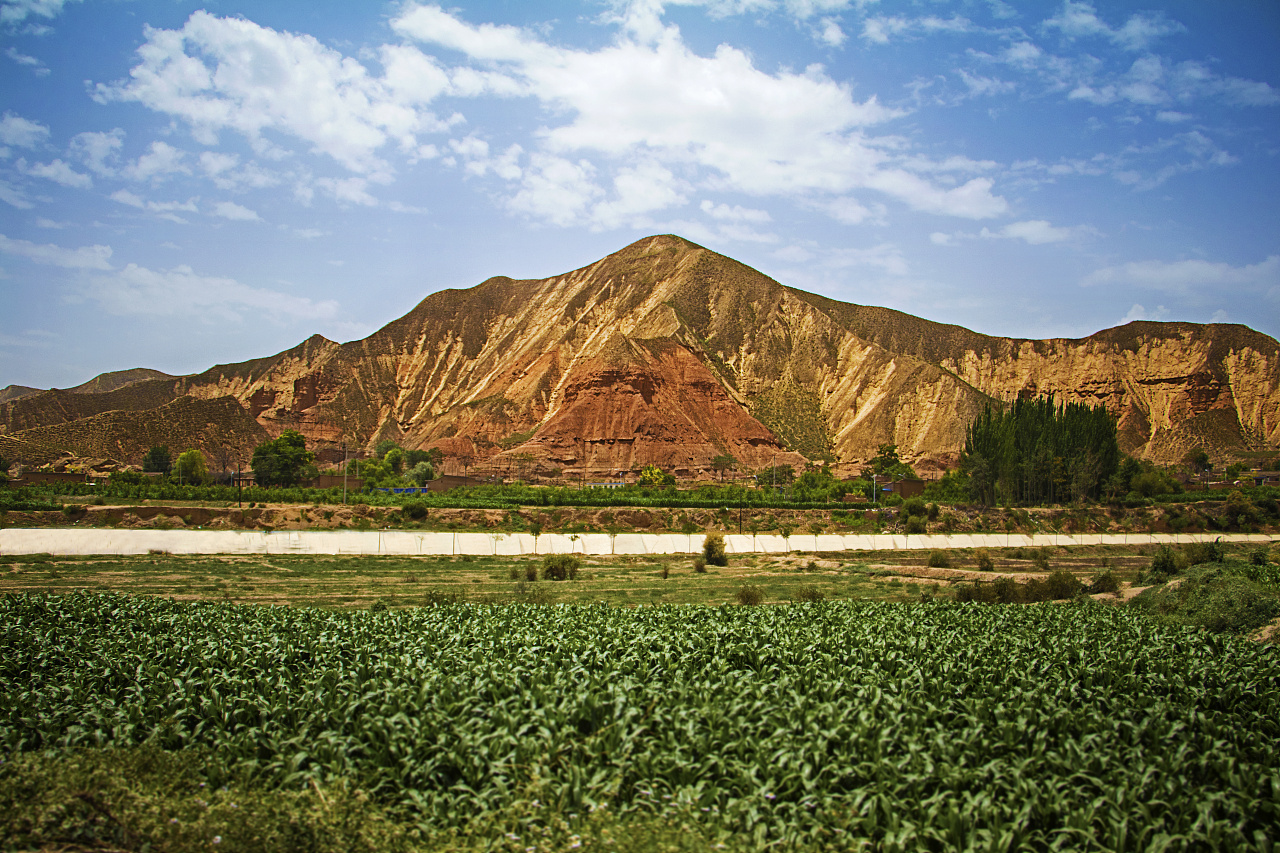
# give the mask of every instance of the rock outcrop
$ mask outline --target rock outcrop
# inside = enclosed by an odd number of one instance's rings
[[[546,468],[597,473],[633,470],[648,464],[691,473],[706,470],[714,456],[728,452],[749,468],[821,458],[852,468],[889,442],[922,469],[947,467],[959,457],[967,424],[984,406],[1021,395],[1053,393],[1058,399],[1103,404],[1118,417],[1125,450],[1162,462],[1174,461],[1195,445],[1214,451],[1280,444],[1280,344],[1244,326],[1136,322],[1077,340],[1023,340],[993,337],[881,308],[845,304],[783,286],[755,270],[675,236],[649,237],[582,269],[539,281],[496,277],[468,290],[440,291],[368,338],[341,345],[316,336],[277,356],[213,368],[199,375],[137,381],[106,393],[42,392],[0,404],[0,428],[9,433],[44,428],[113,411],[145,412],[175,400],[232,398],[271,435],[295,427],[321,448],[344,441],[365,448],[390,437],[409,448],[435,446],[473,462],[532,461]]]

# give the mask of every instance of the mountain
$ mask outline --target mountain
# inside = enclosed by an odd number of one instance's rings
[[[1119,419],[1124,449],[1161,462],[1175,461],[1196,445],[1215,452],[1280,444],[1280,344],[1246,326],[1135,322],[1081,339],[1024,340],[989,336],[882,308],[846,304],[784,286],[741,263],[671,235],[639,241],[587,267],[544,280],[493,278],[471,289],[434,292],[407,314],[362,340],[340,345],[318,335],[276,356],[216,367],[194,376],[142,380],[104,393],[43,392],[0,404],[0,431],[23,434],[111,411],[147,412],[182,398],[233,398],[271,435],[295,427],[322,449],[343,441],[367,448],[386,438],[411,447],[440,446],[447,454],[500,467],[518,460],[571,471],[609,473],[653,464],[682,473],[705,472],[714,456],[728,452],[749,468],[823,458],[850,467],[874,455],[879,444],[890,443],[926,471],[956,462],[968,423],[985,405],[1023,395],[1053,393],[1058,399],[1106,405]]]
[[[103,373],[86,382],[67,390],[73,393],[89,394],[94,393],[107,393],[141,381],[158,379],[162,380],[176,378],[157,370],[146,368],[135,368],[126,370]]]

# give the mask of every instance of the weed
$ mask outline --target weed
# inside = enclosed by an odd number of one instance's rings
[[[989,550],[985,548],[980,548],[975,553],[975,557],[978,569],[984,572],[989,572],[994,570],[994,561]]]
[[[703,556],[707,564],[722,567],[728,565],[727,553],[723,533],[714,531],[706,535],[703,547]]]
[[[952,564],[950,557],[946,551],[940,550],[932,550],[929,554],[927,560],[927,566],[934,568],[950,568]]]
[[[569,554],[554,554],[544,558],[541,574],[544,580],[571,580],[576,579],[579,571],[580,563],[578,558]]]
[[[763,603],[765,596],[763,589],[758,586],[744,583],[742,587],[736,592],[736,599],[740,605],[753,606]]]

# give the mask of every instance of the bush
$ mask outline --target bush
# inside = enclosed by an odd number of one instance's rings
[[[1225,550],[1220,540],[1215,540],[1211,542],[1203,542],[1193,543],[1183,548],[1187,564],[1191,566],[1209,563],[1221,563],[1225,556]]]
[[[985,548],[976,550],[975,555],[977,565],[980,571],[989,572],[994,570],[994,561],[989,550]]]
[[[935,521],[939,518],[940,509],[938,503],[930,502],[927,507],[927,518],[931,521]]]
[[[1083,586],[1075,576],[1064,569],[1058,569],[1049,575],[1044,582],[1044,591],[1048,598],[1054,600],[1071,599],[1081,592]]]
[[[932,550],[929,554],[927,560],[927,566],[934,568],[951,568],[951,561],[947,552],[942,550]]]
[[[77,520],[83,518],[87,513],[87,509],[84,505],[78,504],[64,504],[62,507],[63,514],[68,518]]]
[[[1157,550],[1146,573],[1139,573],[1139,581],[1156,584],[1163,583],[1170,577],[1179,573],[1186,560],[1185,556],[1179,554],[1167,545],[1163,545]]]
[[[992,585],[997,600],[1001,603],[1016,603],[1024,600],[1023,587],[1010,577],[1006,576],[997,579]]]
[[[428,515],[428,508],[425,502],[417,499],[410,499],[403,504],[402,511],[404,516],[413,520],[418,521],[425,519]]]
[[[1269,555],[1267,549],[1261,547],[1254,550],[1250,553],[1250,564],[1256,566],[1266,566],[1269,560]]]
[[[763,603],[765,596],[763,591],[760,587],[749,584],[745,584],[737,591],[736,598],[740,605],[754,606]]]
[[[906,521],[905,530],[906,534],[924,534],[927,530],[927,523],[923,516],[909,516]]]
[[[1037,570],[1042,571],[1049,571],[1050,567],[1050,562],[1049,558],[1051,553],[1050,549],[1046,547],[1039,550],[1032,558]]]
[[[536,581],[538,576],[538,568],[537,564],[530,562],[525,566],[525,580],[529,582]]]
[[[706,568],[707,563],[704,557],[699,556],[694,558],[693,563],[693,571],[696,573],[706,573],[707,569]]]
[[[569,554],[553,554],[545,558],[542,564],[542,578],[546,580],[571,580],[576,579],[580,565],[578,558]]]
[[[1215,567],[1192,570],[1184,582],[1175,587],[1164,586],[1151,589],[1132,599],[1130,605],[1147,610],[1176,623],[1198,626],[1214,632],[1241,634],[1257,629],[1280,615],[1280,602],[1273,589]]]
[[[1120,582],[1109,568],[1096,576],[1088,589],[1089,594],[1110,593],[1115,593],[1120,591]]]
[[[914,497],[904,501],[903,506],[903,513],[907,516],[916,516],[925,517],[928,511],[924,500],[919,497]]]
[[[825,601],[827,596],[825,592],[817,587],[811,585],[807,585],[799,588],[796,592],[794,598],[795,602],[808,603],[819,603]]]
[[[711,532],[706,535],[703,547],[703,554],[706,564],[717,566],[727,566],[728,562],[723,533]]]

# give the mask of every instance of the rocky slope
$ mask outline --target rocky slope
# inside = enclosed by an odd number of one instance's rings
[[[277,356],[215,367],[200,375],[140,381],[103,394],[45,392],[0,404],[0,428],[10,432],[43,428],[111,411],[148,411],[178,398],[233,398],[271,434],[297,427],[318,446],[346,441],[365,448],[390,437],[409,447],[436,446],[474,461],[537,460],[543,467],[597,473],[633,470],[650,463],[687,473],[705,471],[714,455],[730,453],[748,467],[823,458],[852,467],[890,441],[926,470],[956,461],[967,422],[985,405],[1021,394],[1053,393],[1061,399],[1102,403],[1118,416],[1127,450],[1160,461],[1173,461],[1198,444],[1215,451],[1280,443],[1280,345],[1243,326],[1136,322],[1082,339],[1033,341],[991,337],[876,307],[849,305],[785,287],[750,268],[674,236],[649,237],[587,267],[541,281],[494,278],[468,290],[440,291],[366,339],[341,345],[317,336]]]

